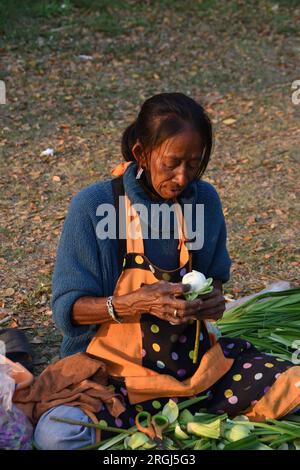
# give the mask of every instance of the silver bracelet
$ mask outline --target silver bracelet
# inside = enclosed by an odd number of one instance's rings
[[[112,304],[112,300],[113,296],[109,296],[107,299],[106,303],[108,311],[108,312],[110,316],[114,321],[118,323],[122,323],[121,319],[116,315],[114,308]]]

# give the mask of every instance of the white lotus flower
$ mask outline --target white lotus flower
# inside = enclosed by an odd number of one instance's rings
[[[213,290],[213,286],[211,286],[213,279],[211,278],[206,279],[204,274],[195,270],[191,270],[193,271],[184,275],[182,281],[183,284],[190,284],[191,288],[188,293],[184,294],[186,300],[194,300],[199,295],[208,294]]]

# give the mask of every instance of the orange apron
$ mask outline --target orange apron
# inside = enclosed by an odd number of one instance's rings
[[[167,374],[160,373],[142,365],[143,359],[141,315],[126,317],[126,322],[119,324],[112,320],[102,324],[87,349],[87,353],[100,358],[106,362],[109,376],[124,378],[130,402],[135,403],[159,397],[178,396],[193,396],[207,389],[229,370],[234,360],[225,357],[213,333],[209,334],[211,342],[207,351],[200,351],[201,361],[192,377],[183,380],[179,380]],[[139,216],[125,193],[126,223],[126,255],[124,259],[123,268],[115,287],[113,295],[119,296],[130,293],[140,287],[142,283],[151,285],[159,280],[155,275],[156,268],[144,254],[144,247]],[[174,272],[185,270],[192,268],[192,258],[186,246],[185,225],[180,203],[175,203],[175,208],[178,226],[179,242],[178,246],[180,265],[176,270],[163,271],[162,279],[169,280]],[[133,259],[137,265],[147,264],[147,269],[128,267],[128,262]],[[128,165],[122,164],[121,175]],[[201,322],[201,328],[205,329],[205,322]]]
[[[102,359],[107,365],[108,374],[115,379],[124,379],[130,404],[135,404],[165,397],[191,397],[210,390],[215,398],[206,404],[209,410],[209,403],[220,403],[220,412],[226,411],[229,415],[243,412],[252,420],[263,421],[267,418],[278,418],[288,413],[300,404],[300,368],[287,361],[282,361],[264,353],[260,353],[249,343],[242,339],[222,337],[218,341],[213,333],[208,333],[208,323],[201,320],[201,334],[209,338],[207,342],[200,341],[194,346],[199,346],[199,357],[192,373],[183,380],[146,365],[143,355],[143,315],[126,317],[126,322],[120,324],[111,320],[101,325],[88,347],[86,352]],[[170,280],[180,282],[179,272],[192,268],[192,258],[185,244],[185,225],[180,205],[176,202],[176,213],[179,230],[179,269],[163,271],[152,263],[144,254],[144,246],[139,218],[125,193],[126,213],[126,253],[123,264],[123,268],[114,290],[116,296],[131,293],[143,284],[153,284],[159,279]],[[119,164],[112,174],[121,176],[131,162]],[[234,410],[237,400],[243,403],[242,408]],[[157,317],[152,315],[153,322],[157,324]],[[197,322],[193,322],[194,330]],[[171,332],[172,325],[168,324]]]

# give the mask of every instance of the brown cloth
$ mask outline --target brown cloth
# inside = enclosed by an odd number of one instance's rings
[[[51,364],[40,374],[30,386],[20,390],[16,390],[13,396],[13,401],[16,406],[23,411],[33,424],[36,424],[42,414],[51,408],[61,405],[78,406],[95,421],[95,413],[99,412],[104,402],[112,416],[117,417],[125,410],[121,396],[116,394],[106,386],[108,377],[105,364],[98,358],[94,358],[85,353],[78,353],[62,359],[53,364]]]

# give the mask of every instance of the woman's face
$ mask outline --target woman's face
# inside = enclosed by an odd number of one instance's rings
[[[148,171],[146,173],[150,183],[156,193],[164,199],[171,199],[179,196],[190,182],[195,179],[201,160],[203,150],[203,146],[201,138],[198,132],[191,130],[186,130],[175,136],[166,140],[159,146],[153,150],[147,164],[143,156],[141,163],[143,167],[146,167]]]

